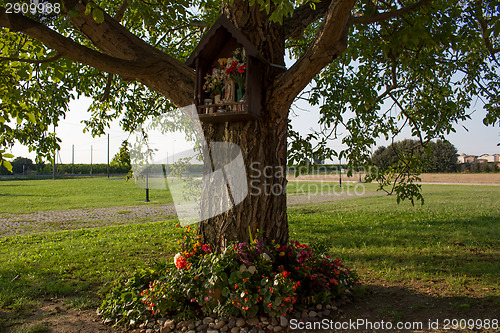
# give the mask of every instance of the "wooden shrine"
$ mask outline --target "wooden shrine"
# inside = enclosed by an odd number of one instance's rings
[[[201,40],[199,44],[185,63],[196,70],[195,102],[200,120],[204,122],[230,122],[260,119],[262,80],[265,61],[256,48],[225,16],[221,16]]]

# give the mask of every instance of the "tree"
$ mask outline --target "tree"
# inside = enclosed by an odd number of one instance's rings
[[[455,146],[448,141],[444,140],[438,140],[435,142],[430,142],[430,156],[431,158],[427,164],[426,169],[425,167],[424,172],[453,172],[457,171],[458,163],[458,151]]]
[[[192,102],[195,73],[183,63],[199,39],[202,31],[223,13],[239,28],[271,65],[265,68],[263,78],[262,120],[222,124],[203,124],[207,141],[229,141],[239,145],[245,154],[245,166],[259,189],[230,211],[200,224],[199,231],[205,241],[219,248],[231,240],[248,241],[249,230],[264,229],[266,239],[284,243],[288,240],[285,192],[270,196],[266,190],[273,186],[285,189],[286,181],[283,171],[287,160],[287,138],[291,139],[290,161],[337,156],[354,165],[368,159],[370,149],[378,136],[395,136],[406,123],[421,141],[427,141],[452,131],[455,123],[468,117],[466,111],[475,95],[483,97],[488,114],[483,122],[490,125],[498,122],[500,88],[497,55],[500,51],[498,9],[498,1],[420,0],[377,1],[367,0],[233,0],[220,2],[192,0],[164,1],[113,1],[61,0],[59,13],[8,13],[7,1],[0,10],[2,50],[0,66],[1,93],[0,146],[9,146],[15,139],[33,147],[46,156],[57,146],[57,138],[47,132],[49,124],[56,124],[67,110],[69,99],[83,94],[94,98],[86,124],[93,135],[100,135],[112,119],[122,117],[123,129],[130,130],[146,118]],[[306,99],[313,104],[321,104],[321,131],[304,138],[288,127],[291,106],[297,97]],[[349,148],[335,152],[326,145],[341,130],[347,133],[342,140]],[[283,70],[287,50],[296,61],[289,69]],[[398,193],[403,199],[414,194],[402,184]],[[410,180],[412,165],[407,165],[404,178]],[[11,128],[7,119],[17,120],[17,125]],[[300,94],[309,85],[309,92]],[[275,170],[271,175],[264,168]]]
[[[29,170],[33,170],[35,166],[32,160],[28,158],[18,157],[16,157],[12,162],[12,169],[13,173],[20,174],[21,174]]]
[[[422,145],[420,141],[416,140],[405,139],[394,143],[387,147],[381,146],[375,151],[372,157],[373,164],[383,171],[395,166],[402,160],[404,160],[403,156],[407,156],[412,155],[418,158],[421,163],[421,171],[426,173],[435,172],[453,172],[457,170],[457,150],[455,146],[448,141],[442,140],[432,141]]]
[[[127,141],[123,141],[119,151],[113,158],[110,164],[112,166],[126,167],[131,168],[131,164],[130,155],[128,147],[128,143]]]

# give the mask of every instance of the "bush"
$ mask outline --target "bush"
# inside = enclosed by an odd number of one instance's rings
[[[109,295],[101,307],[100,313],[112,318],[118,314],[122,318],[108,319],[116,323],[123,323],[133,318],[125,318],[123,313],[134,313],[134,320],[151,316],[164,316],[188,318],[199,318],[201,314],[208,316],[215,314],[219,316],[231,315],[250,318],[258,315],[275,316],[284,315],[307,304],[308,306],[332,304],[336,298],[349,296],[359,290],[360,285],[356,275],[344,266],[339,259],[332,259],[327,255],[317,252],[307,245],[294,241],[287,244],[276,244],[264,245],[262,236],[258,233],[252,238],[250,243],[241,243],[231,244],[221,253],[214,253],[208,245],[200,243],[189,225],[185,230],[185,240],[181,252],[177,253],[173,261],[165,271],[165,274],[151,282],[141,293],[144,308],[138,305],[137,288],[135,294],[127,296],[128,307],[123,307],[124,301],[118,301],[124,297],[122,290]],[[141,317],[134,310],[145,309]]]
[[[133,277],[124,282],[120,281],[115,281],[114,285],[96,312],[103,318],[104,323],[116,326],[132,327],[146,320],[148,316],[145,305],[141,302],[141,292],[149,287],[151,283],[165,273],[165,267],[157,263],[155,268],[137,270]]]

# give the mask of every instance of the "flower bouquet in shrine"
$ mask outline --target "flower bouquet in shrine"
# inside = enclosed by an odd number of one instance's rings
[[[209,94],[210,98],[214,99],[216,97],[214,96],[219,96],[221,95],[224,88],[223,81],[224,83],[224,76],[221,70],[214,68],[211,73],[208,73],[205,77],[205,83],[203,87],[204,91]]]
[[[246,61],[247,61],[246,56],[244,50],[240,49],[236,49],[233,53],[233,57],[228,59],[226,67],[226,73],[230,78],[236,85],[236,101],[241,101],[245,93],[246,85],[246,70],[247,66]]]

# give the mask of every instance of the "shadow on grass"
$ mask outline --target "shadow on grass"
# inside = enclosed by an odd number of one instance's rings
[[[491,296],[481,298],[461,296],[447,297],[434,296],[430,294],[416,292],[407,287],[398,285],[387,286],[376,282],[368,285],[366,294],[346,304],[336,304],[340,311],[334,312],[327,317],[318,318],[316,329],[293,329],[292,332],[430,332],[472,332],[470,330],[453,327],[453,319],[470,321],[467,324],[474,324],[474,331],[487,332],[498,332],[491,328],[493,319],[498,319],[500,312],[500,297]],[[480,329],[479,323],[485,323],[488,318],[490,325],[490,329]],[[386,330],[376,329],[377,325],[381,325],[383,320]],[[446,330],[443,326],[449,324]],[[341,329],[342,326],[350,329]],[[403,325],[399,330],[398,325]],[[308,324],[306,319],[304,325]]]
[[[310,209],[300,211],[300,215],[296,214],[289,217],[290,228],[302,237],[311,240],[322,238],[332,239],[332,244],[341,247],[356,247],[360,246],[383,247],[401,247],[422,248],[432,246],[452,245],[479,248],[496,248],[499,244],[498,236],[500,232],[498,216],[483,216],[471,219],[439,220],[417,221],[408,220],[401,221],[396,217],[381,218],[376,221],[363,222],[362,215],[358,221],[353,221],[349,218],[338,221],[332,220],[325,222],[325,218],[329,218],[327,214],[316,214]],[[303,214],[308,215],[307,221],[301,221]]]
[[[385,286],[378,284],[368,285],[368,291],[367,295],[341,307],[343,313],[334,317],[334,321],[341,321],[363,319],[374,323],[383,320],[396,326],[398,322],[409,323],[415,326],[405,331],[412,332],[417,331],[436,332],[434,324],[438,323],[438,328],[444,331],[461,331],[451,326],[451,319],[457,319],[474,320],[474,326],[478,319],[483,320],[488,319],[492,320],[500,316],[500,297],[495,296],[481,297],[482,298],[461,296],[446,297],[417,292],[406,287],[397,285]],[[448,330],[443,330],[446,320],[450,320]],[[356,332],[371,332],[376,330],[364,330],[366,326]],[[417,327],[418,323],[422,327]],[[480,328],[475,325],[475,329]],[[489,330],[493,332],[497,330]]]
[[[38,196],[40,195],[30,194],[21,194],[5,193],[0,193],[0,198],[1,196],[12,197],[33,197]]]
[[[84,279],[78,280],[70,277],[70,272],[74,267],[69,267],[67,272],[59,272],[54,270],[46,269],[39,271],[36,267],[26,267],[15,271],[9,270],[0,270],[0,308],[15,308],[19,300],[26,299],[35,300],[41,297],[60,297],[76,295],[91,288],[92,283]]]
[[[291,239],[296,237],[301,241],[313,243],[327,243],[331,254],[339,257],[350,266],[369,271],[372,276],[383,278],[387,281],[440,279],[444,285],[458,291],[475,290],[490,287],[490,291],[482,294],[491,294],[491,287],[498,288],[498,276],[500,276],[500,268],[498,264],[499,246],[499,220],[497,216],[479,216],[474,218],[454,219],[446,220],[441,217],[417,216],[404,216],[405,212],[395,214],[385,219],[378,216],[364,219],[361,213],[358,218],[339,214],[341,218],[337,218],[318,207],[317,215],[309,211],[298,210],[299,215],[292,211],[290,221]],[[306,219],[304,213],[308,214]]]

